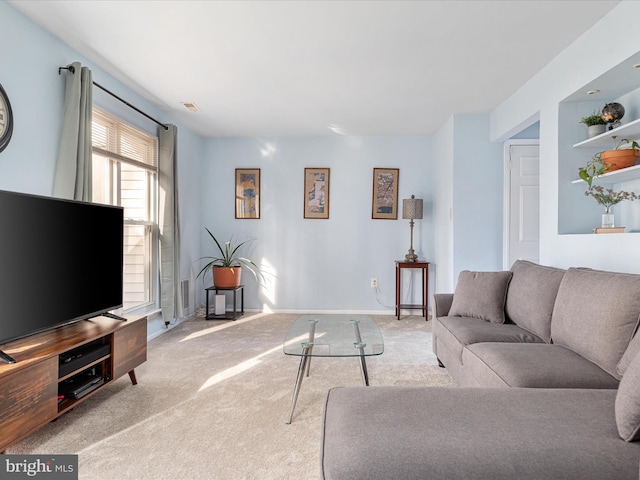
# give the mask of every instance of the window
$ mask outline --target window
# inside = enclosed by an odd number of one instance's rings
[[[128,125],[116,118],[94,107],[92,122],[92,164],[93,168],[92,198],[94,202],[120,206],[124,207],[124,268],[123,311],[155,303],[156,298],[157,272],[157,243],[158,239],[157,216],[157,137],[151,136]]]

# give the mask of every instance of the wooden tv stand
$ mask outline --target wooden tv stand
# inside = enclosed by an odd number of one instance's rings
[[[127,317],[127,322],[100,316],[47,331],[1,345],[0,349],[17,361],[13,364],[0,363],[0,453],[79,404],[116,379],[128,373],[133,385],[137,383],[134,369],[147,360],[147,317]],[[71,385],[85,383],[88,371],[103,379],[104,383],[92,387],[88,393],[83,392],[76,398],[67,391]]]

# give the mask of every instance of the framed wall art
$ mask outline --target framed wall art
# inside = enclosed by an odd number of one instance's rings
[[[305,168],[304,173],[304,219],[329,219],[329,182],[330,168]]]
[[[398,189],[399,169],[395,168],[374,168],[373,173],[372,219],[397,219]]]
[[[240,219],[260,219],[260,168],[248,169],[241,169],[239,168],[235,170],[235,218]]]

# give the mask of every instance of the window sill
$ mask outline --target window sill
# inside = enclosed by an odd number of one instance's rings
[[[123,315],[144,315],[148,317],[151,317],[161,313],[161,309],[155,305],[147,305],[135,308],[122,312]]]

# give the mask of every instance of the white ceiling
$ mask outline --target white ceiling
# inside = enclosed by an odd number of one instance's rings
[[[244,136],[335,135],[328,127],[333,124],[349,135],[431,135],[453,114],[490,112],[620,2],[612,0],[426,1],[106,1],[11,0],[13,6],[118,79],[203,136]],[[199,113],[188,113],[179,102],[195,102],[201,109]]]

